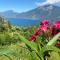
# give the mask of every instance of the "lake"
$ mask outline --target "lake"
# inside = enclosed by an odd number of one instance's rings
[[[20,26],[24,27],[27,26],[25,27],[32,26],[40,24],[39,20],[35,20],[25,19],[21,19],[11,18],[6,19],[13,25],[16,26]]]

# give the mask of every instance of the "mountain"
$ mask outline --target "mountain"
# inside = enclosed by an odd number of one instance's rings
[[[30,11],[18,14],[16,17],[17,18],[32,19],[38,19],[43,20],[44,19],[53,20],[57,19],[60,20],[60,7],[50,4],[46,4],[48,5],[40,6]]]
[[[13,18],[26,19],[32,19],[41,20],[45,19],[52,20],[60,20],[60,7],[50,4],[45,4],[47,5],[40,6],[32,10],[26,12],[20,13],[15,12],[11,10],[3,12],[0,12],[0,16],[3,16],[7,18]]]
[[[0,16],[2,16],[6,18],[15,18],[18,13],[13,11],[14,10],[7,10],[9,11],[0,12]]]

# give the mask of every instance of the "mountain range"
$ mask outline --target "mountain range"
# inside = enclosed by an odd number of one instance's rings
[[[60,7],[50,4],[46,4],[48,5],[40,6],[32,10],[26,12],[20,13],[15,12],[11,10],[3,12],[0,12],[0,16],[2,16],[6,18],[13,18],[26,19],[32,19],[41,20],[45,19],[52,20],[60,20]]]
[[[0,16],[7,18],[15,18],[17,14],[18,15],[20,13],[15,12],[12,10],[7,10],[9,11],[0,12]]]

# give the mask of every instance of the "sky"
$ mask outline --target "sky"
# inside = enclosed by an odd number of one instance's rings
[[[60,0],[0,0],[0,12],[7,11],[8,10],[12,10],[16,12],[21,12],[19,13],[31,10],[37,7],[38,6],[48,4],[48,3],[53,4],[60,2]],[[60,4],[60,3],[58,4],[59,6]]]

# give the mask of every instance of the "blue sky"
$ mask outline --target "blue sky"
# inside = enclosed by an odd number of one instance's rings
[[[0,0],[0,12],[8,10],[13,10],[17,12],[24,12],[35,8],[41,4],[43,5],[44,4],[49,3],[54,4],[52,3],[60,2],[60,0]],[[59,4],[60,6],[60,3]]]
[[[43,2],[45,0],[0,0],[0,11],[13,10],[17,12],[23,12],[33,9],[37,7],[35,3],[38,2]]]

